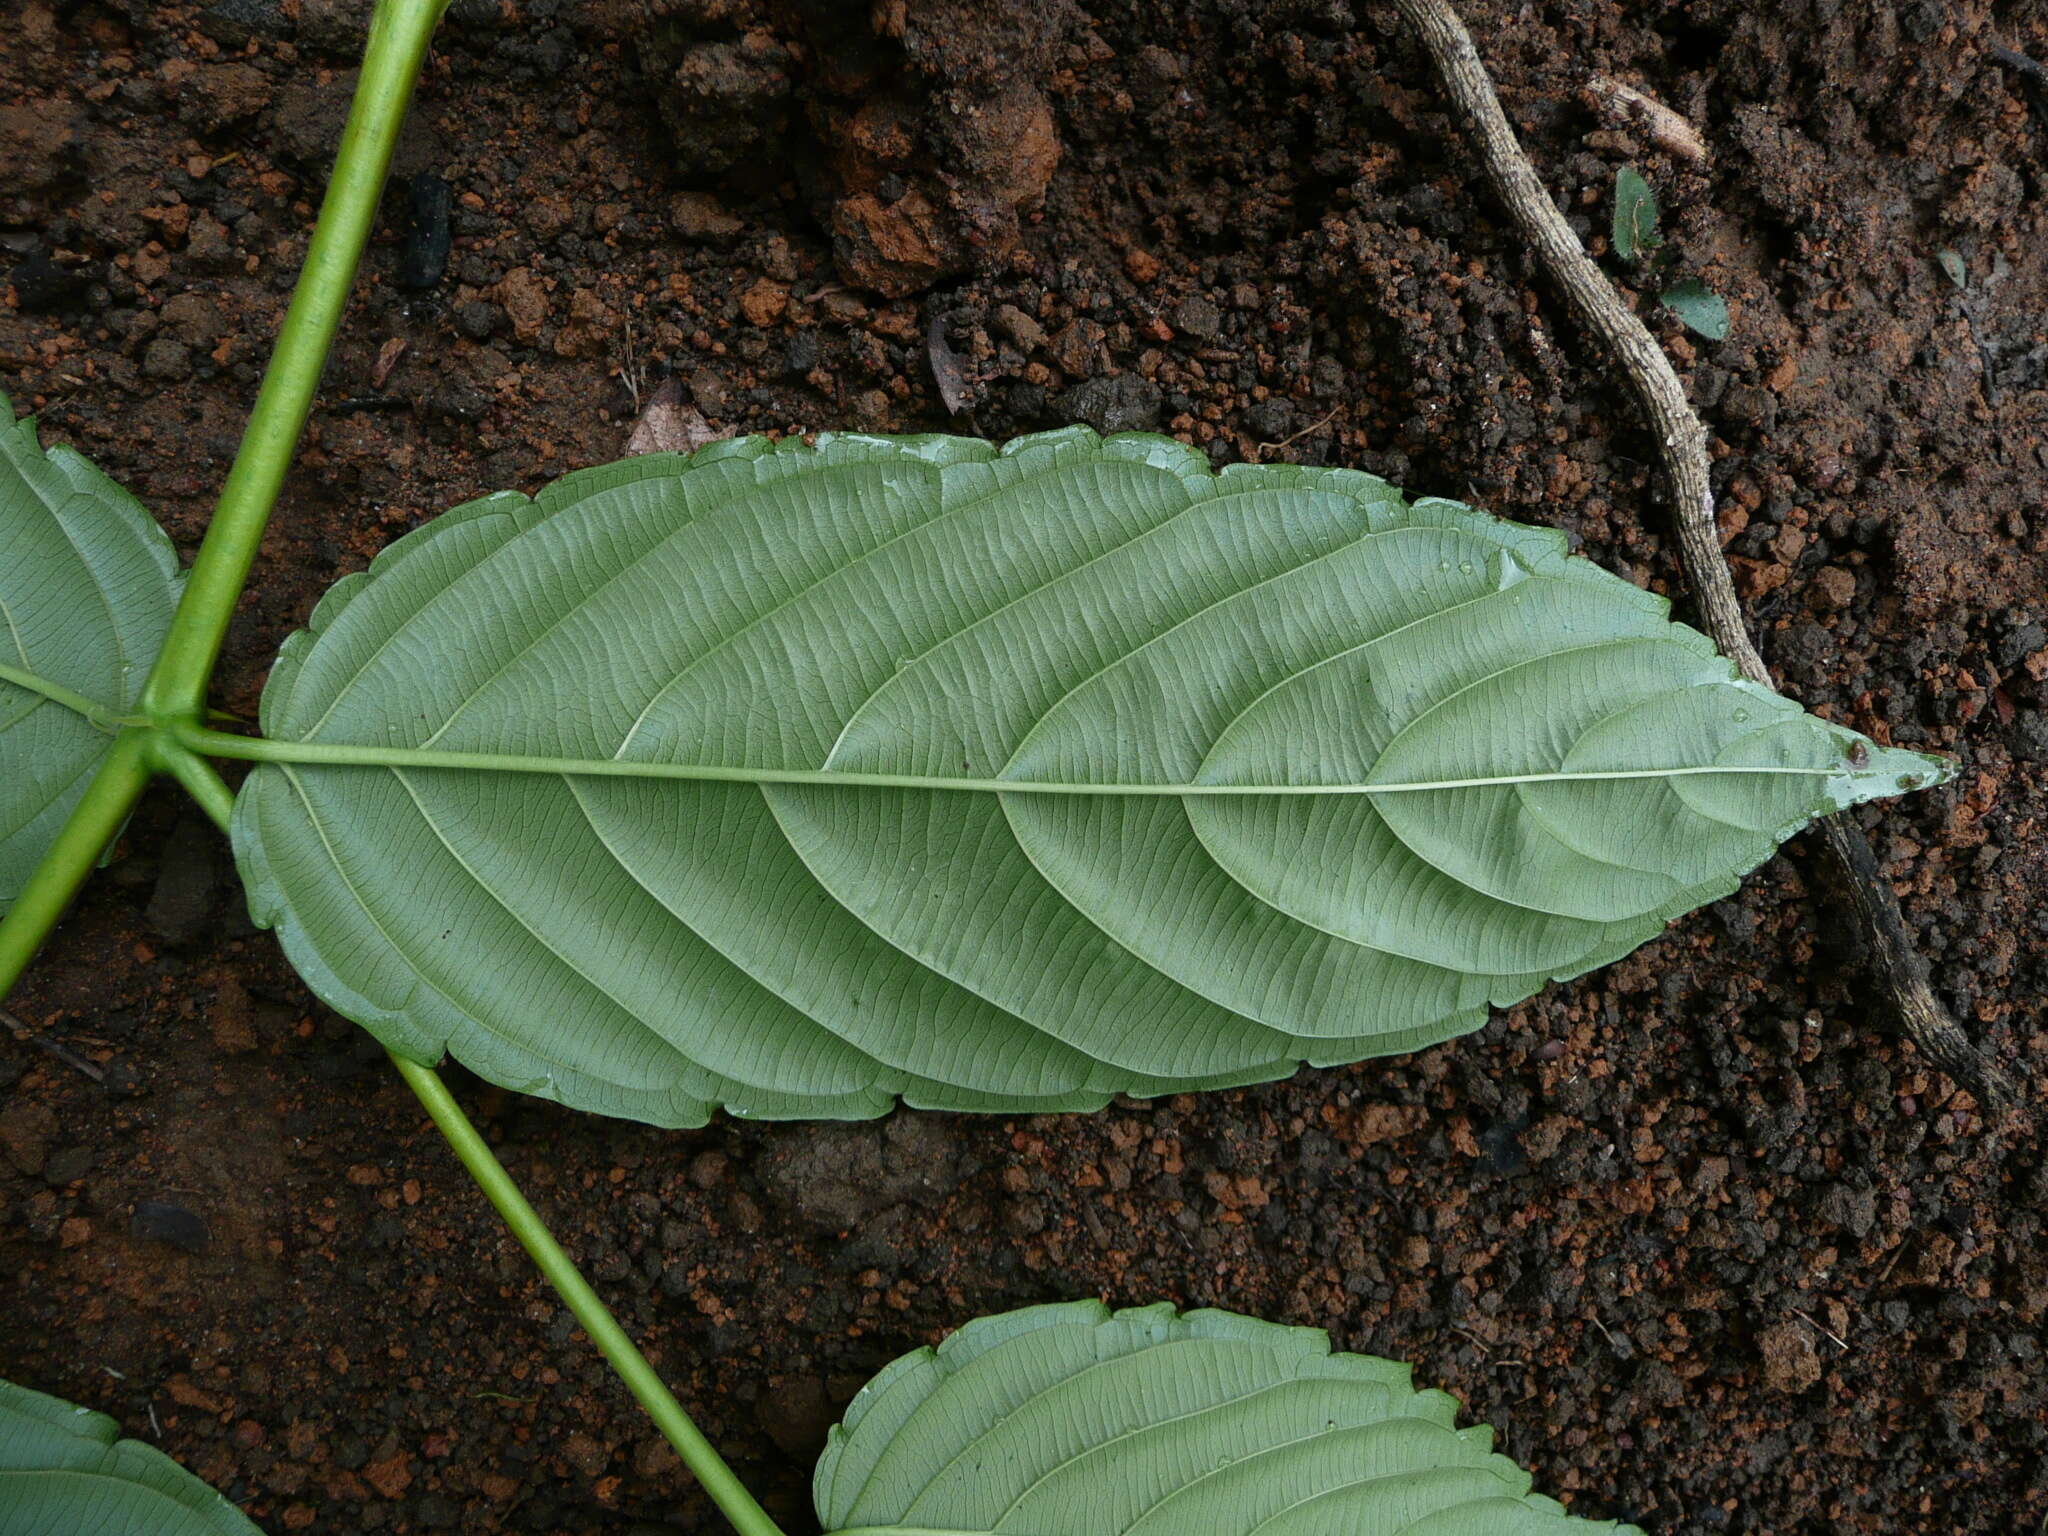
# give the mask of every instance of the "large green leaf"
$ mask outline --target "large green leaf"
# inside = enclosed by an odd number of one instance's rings
[[[73,450],[39,448],[32,418],[14,419],[10,402],[0,394],[0,912],[8,908],[64,822],[114,738],[103,723],[132,710],[168,626],[182,584],[175,553],[167,537],[135,500]]]
[[[0,1380],[0,1536],[261,1536],[256,1527],[230,1502],[159,1451],[139,1441],[119,1438],[116,1422],[109,1417]]]
[[[1619,956],[1736,881],[1811,815],[1939,776],[1939,762],[1877,747],[1745,681],[1658,599],[1567,555],[1561,538],[1343,471],[1244,467],[1213,475],[1200,455],[1164,439],[1069,430],[993,446],[955,438],[821,438],[816,448],[749,439],[569,476],[532,501],[502,494],[454,511],[408,536],[333,590],[282,652],[263,699],[264,730],[297,759],[253,772],[238,803],[234,840],[255,911],[323,997],[411,1057],[454,1056],[493,1081],[657,1123],[700,1123],[717,1104],[750,1115],[871,1115],[892,1099],[959,1109],[1075,1108],[1412,1049],[1478,1026],[1487,1009]]]
[[[1413,1391],[1408,1366],[1372,1357],[1333,1352],[1319,1329],[1285,1327],[1219,1311],[1176,1312],[1165,1304],[1112,1312],[1095,1301],[1033,1307],[972,1322],[939,1345],[898,1358],[864,1387],[832,1434],[812,1480],[815,1508],[827,1533],[916,1533],[920,1536],[1295,1536],[1590,1536],[1636,1529],[1572,1517],[1551,1499],[1530,1493],[1530,1476],[1492,1450],[1489,1428],[1454,1429],[1457,1402],[1440,1391]]]

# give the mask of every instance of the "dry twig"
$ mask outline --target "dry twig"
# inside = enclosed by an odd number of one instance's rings
[[[103,1068],[49,1037],[32,1032],[26,1025],[9,1013],[0,1010],[0,1023],[4,1023],[17,1040],[33,1044],[58,1060],[96,1082],[105,1082],[106,1073]]]
[[[2012,48],[1993,44],[1987,50],[1996,61],[2025,75],[2040,86],[2048,86],[2048,66]]]
[[[1342,409],[1341,405],[1331,409],[1323,417],[1283,439],[1271,442],[1260,442],[1253,444],[1249,462],[1261,463],[1266,452],[1277,452],[1318,431],[1333,421]]]
[[[1616,357],[1651,426],[1674,506],[1681,562],[1709,633],[1746,676],[1771,687],[1768,670],[1750,638],[1718,537],[1704,426],[1693,412],[1674,369],[1641,320],[1625,306],[1560,214],[1522,151],[1466,29],[1445,0],[1394,0],[1398,11],[1420,36],[1461,127],[1497,193],[1580,319]],[[1844,815],[1822,820],[1822,835],[1867,947],[1867,963],[1906,1033],[1933,1064],[1987,1102],[2010,1107],[2018,1097],[2010,1078],[1972,1044],[1931,990],[1927,965],[1911,944],[1892,888],[1882,879],[1868,840]]]

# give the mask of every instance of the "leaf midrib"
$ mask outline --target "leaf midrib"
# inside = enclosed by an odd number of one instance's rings
[[[11,608],[3,596],[0,596],[0,620],[4,620],[10,638],[24,668],[31,666],[31,661],[21,636],[20,630]]]
[[[46,678],[32,671],[0,663],[0,681],[39,695],[84,717],[96,726],[104,726],[120,713],[119,708],[89,698],[51,679]]]
[[[1768,765],[1670,765],[1637,769],[1533,773],[1404,782],[1343,783],[1083,782],[792,769],[473,752],[351,744],[294,742],[187,727],[177,731],[182,743],[206,755],[261,763],[447,770],[822,787],[1090,796],[1283,797],[1439,792],[1536,783],[1566,783],[1715,776],[1855,778],[1857,769]]]

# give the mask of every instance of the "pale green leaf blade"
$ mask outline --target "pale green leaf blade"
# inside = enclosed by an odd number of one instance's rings
[[[58,832],[114,738],[104,723],[132,710],[170,621],[182,582],[174,550],[164,533],[133,498],[71,449],[41,449],[32,418],[15,419],[10,402],[0,394],[0,912],[9,906]]]
[[[250,1536],[259,1536],[257,1529],[232,1503],[154,1448],[136,1440],[120,1438],[114,1419],[0,1380],[0,1536]]]
[[[1441,1392],[1414,1390],[1406,1365],[1332,1350],[1325,1334],[1214,1311],[1177,1312],[1163,1304],[1112,1313],[1098,1302],[1029,1307],[969,1323],[935,1349],[921,1349],[888,1365],[858,1394],[829,1439],[812,1478],[815,1512],[827,1533],[945,1532],[950,1536],[1157,1536],[1199,1530],[1206,1536],[1325,1536],[1332,1532],[1428,1532],[1435,1536],[1567,1536],[1633,1532],[1635,1528],[1575,1518],[1530,1489],[1530,1476],[1491,1450],[1490,1429],[1455,1429],[1456,1402]]]
[[[1698,279],[1686,279],[1676,284],[1662,294],[1661,302],[1675,313],[1684,325],[1705,339],[1716,341],[1724,340],[1728,336],[1731,320],[1726,302]]]
[[[1346,471],[1241,468],[1219,475],[1178,443],[1069,430],[994,446],[954,438],[727,441],[688,459],[642,460],[568,477],[533,501],[499,495],[430,523],[336,586],[282,653],[264,695],[264,731],[292,761],[258,767],[238,799],[235,841],[255,911],[327,1001],[422,1061],[448,1051],[492,1081],[659,1123],[697,1123],[718,1107],[760,1116],[878,1114],[890,1104],[1016,1112],[1273,1078],[1294,1068],[1411,1050],[1478,1026],[1488,1009],[1617,957],[1737,880],[1805,817],[1944,773],[1934,760],[1884,751],[1747,685],[1660,601],[1565,553],[1562,539]]]
[[[1613,249],[1622,260],[1632,262],[1658,248],[1662,242],[1658,229],[1659,209],[1655,195],[1646,179],[1632,166],[1624,166],[1616,174],[1611,229]]]

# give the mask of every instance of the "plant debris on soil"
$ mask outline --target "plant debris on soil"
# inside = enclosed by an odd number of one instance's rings
[[[1353,465],[1563,531],[1609,570],[1683,599],[1642,429],[1488,196],[1391,8],[1342,0],[883,0],[453,0],[304,449],[230,638],[215,703],[253,718],[267,660],[329,582],[445,507],[616,457],[649,400],[685,435],[842,429],[1010,434],[1071,421],[1176,434],[1214,457]],[[2038,1143],[2001,1130],[1879,1026],[1834,904],[1796,842],[1733,895],[1627,959],[1422,1055],[1083,1115],[651,1131],[453,1079],[514,1173],[692,1411],[778,1518],[807,1530],[809,1458],[868,1372],[978,1314],[1061,1296],[1219,1306],[1329,1329],[1341,1346],[1414,1361],[1576,1510],[1674,1533],[2031,1532],[2048,1513],[2048,1178]],[[1713,434],[1723,538],[1763,653],[1795,698],[1880,740],[1959,756],[1953,785],[1860,813],[1947,1004],[2042,1104],[2048,959],[2048,115],[2018,57],[2048,60],[2048,16],[2026,3],[1465,0],[1461,6],[1539,171],[1601,258],[1616,169],[1644,170],[1678,266],[1730,301],[1729,339],[1705,343],[1638,295]],[[0,1374],[109,1412],[282,1531],[641,1532],[717,1529],[715,1514],[460,1172],[367,1035],[318,1005],[244,913],[226,847],[167,790],[154,795],[15,997],[0,1045]],[[0,60],[0,387],[142,497],[189,556],[229,460],[298,266],[348,99],[368,5],[357,0],[20,0]],[[1710,153],[1676,158],[1645,123],[1600,109],[1588,80],[1623,82],[1686,118]]]

